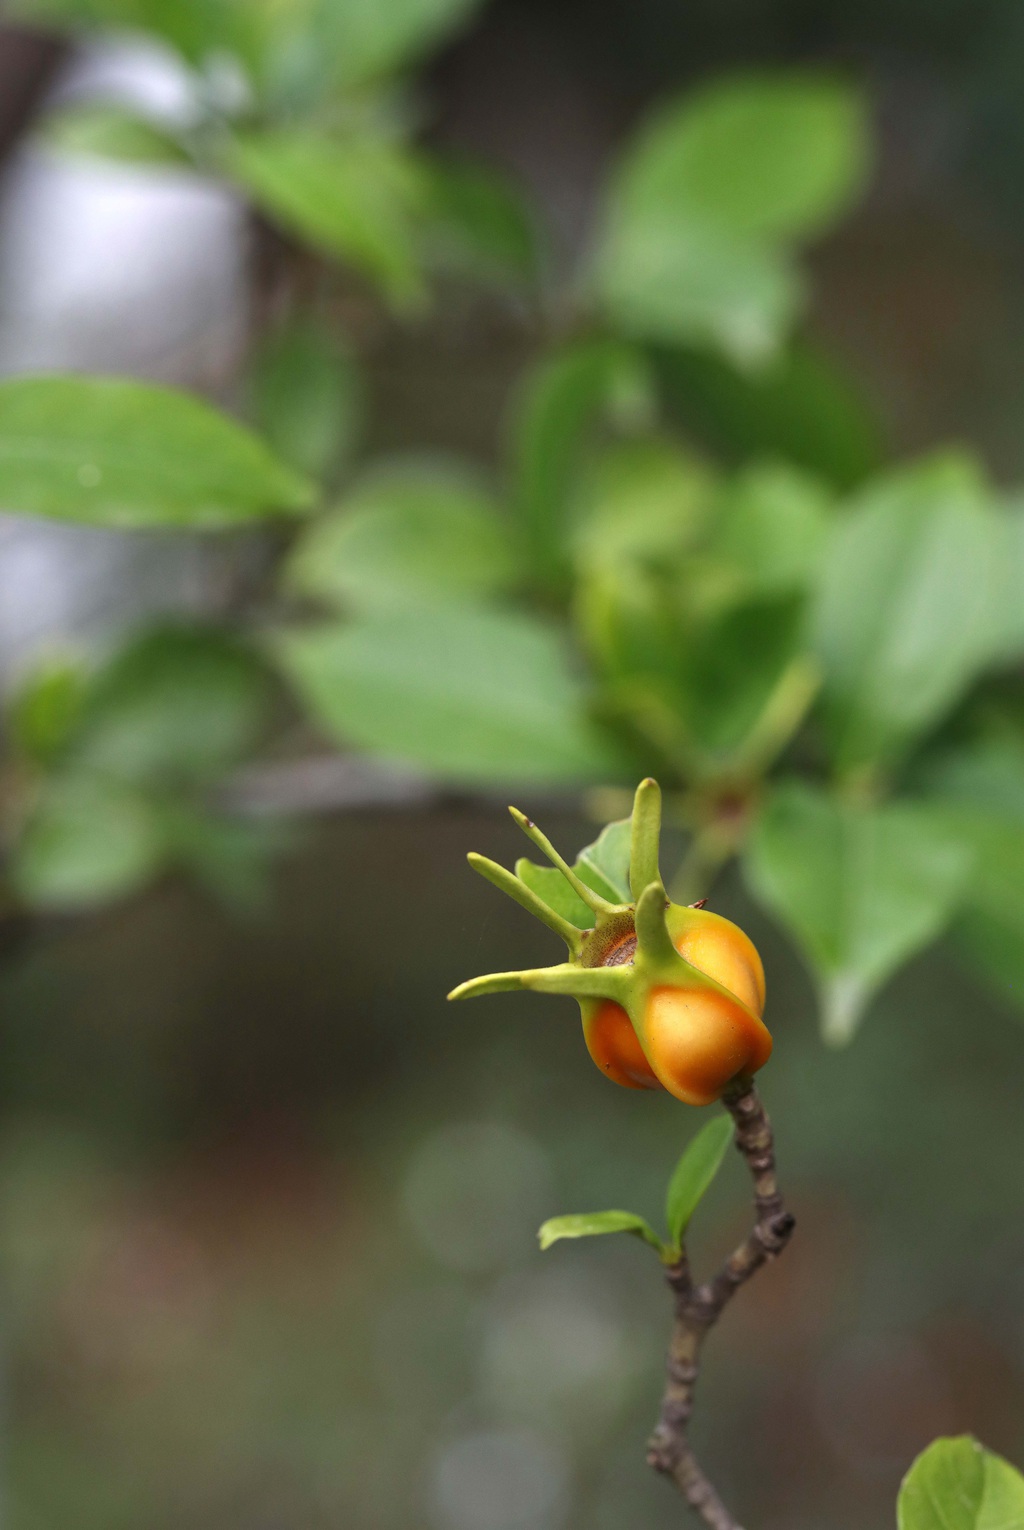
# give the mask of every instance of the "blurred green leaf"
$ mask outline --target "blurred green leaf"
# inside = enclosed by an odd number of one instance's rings
[[[934,940],[948,923],[966,887],[970,869],[970,853],[939,812],[922,803],[906,802],[864,807],[828,795],[808,785],[792,782],[779,786],[768,799],[755,828],[746,869],[755,893],[792,933],[811,964],[820,991],[825,1039],[840,1045],[852,1037],[872,996],[903,962]]]
[[[742,364],[763,361],[773,354],[802,304],[801,285],[785,243],[819,233],[850,203],[866,177],[867,139],[862,100],[852,88],[819,77],[779,75],[719,81],[659,112],[631,144],[613,182],[605,234],[597,259],[598,289],[613,320],[643,338],[712,345]]]
[[[576,343],[548,357],[529,374],[514,416],[512,446],[516,504],[538,572],[547,580],[558,574],[563,562],[570,491],[585,448],[600,425],[613,421],[629,427],[648,420],[652,403],[644,363],[634,350],[616,341],[601,339]]]
[[[722,562],[735,572],[745,593],[777,596],[808,588],[814,580],[832,520],[832,499],[817,480],[782,464],[759,464],[739,474],[720,492],[718,512],[708,545],[708,557]]]
[[[996,525],[974,463],[958,456],[930,458],[872,485],[836,523],[825,557],[815,620],[816,647],[824,666],[826,714],[836,761],[842,769],[892,757],[941,719],[992,656],[992,605],[996,591]]]
[[[321,252],[346,262],[377,283],[389,300],[400,307],[416,307],[426,294],[420,269],[419,223],[426,202],[427,187],[422,168],[409,149],[379,138],[334,139],[303,130],[268,129],[239,134],[224,148],[224,167],[268,216]]]
[[[323,0],[315,9],[316,31],[313,38],[328,60],[331,74],[339,87],[349,88],[388,75],[413,63],[428,50],[437,46],[451,33],[465,24],[479,7],[480,0],[387,0],[386,5],[377,0]]]
[[[660,203],[643,218],[619,214],[602,247],[598,279],[601,299],[610,323],[636,339],[703,344],[717,348],[738,365],[754,367],[772,358],[801,311],[806,293],[797,272],[779,251],[737,240],[713,226],[701,226]]]
[[[692,633],[684,664],[683,719],[694,746],[725,769],[731,757],[743,748],[796,662],[805,657],[802,641],[804,626],[803,604],[798,596],[746,601],[697,626]]]
[[[90,102],[71,105],[46,117],[41,132],[42,142],[62,152],[77,155],[86,155],[143,165],[188,166],[193,162],[176,139],[153,122],[122,107],[100,102]]]
[[[586,692],[572,672],[559,634],[542,622],[518,616],[465,609],[386,612],[349,626],[325,627],[281,635],[276,646],[284,669],[318,721],[337,739],[388,757],[404,760],[458,781],[545,782],[592,780],[616,773],[616,761],[586,718]]]
[[[17,686],[8,705],[6,722],[11,739],[17,751],[37,765],[49,766],[55,764],[72,737],[88,688],[87,674],[81,662],[71,657],[59,655],[43,659]]]
[[[420,605],[483,602],[514,584],[517,568],[509,537],[495,505],[476,478],[453,464],[413,460],[383,465],[365,474],[350,490],[338,510],[314,523],[298,542],[286,567],[286,581],[292,591],[363,612]]]
[[[243,758],[255,745],[265,725],[269,696],[269,677],[259,662],[232,638],[211,630],[167,627],[145,633],[114,655],[90,686],[74,734],[71,757],[76,767],[128,781],[198,781],[212,779]]]
[[[360,379],[352,357],[335,343],[323,324],[306,317],[271,334],[257,350],[247,374],[250,410],[257,428],[282,459],[319,482],[329,481],[349,456],[359,429],[362,403]]]
[[[679,608],[679,599],[667,578],[623,560],[616,564],[609,561],[581,569],[574,600],[574,616],[585,647],[605,680],[618,690],[638,684],[653,684],[675,712],[682,708],[681,687],[689,634]]]
[[[674,1170],[667,1189],[666,1214],[670,1238],[675,1246],[681,1245],[691,1219],[701,1200],[715,1179],[734,1134],[733,1122],[729,1116],[719,1116],[706,1123],[685,1149]]]
[[[537,233],[530,211],[514,187],[489,167],[434,158],[429,163],[430,215],[426,238],[439,264],[487,281],[529,283],[536,281],[541,264]]]
[[[1012,662],[1024,656],[1024,506],[1016,499],[996,518],[995,583],[993,606],[993,652],[996,662]]]
[[[197,397],[172,389],[117,378],[69,376],[25,377],[0,383],[0,501],[8,510],[121,528],[172,526],[200,530],[226,529],[277,512],[308,511],[316,495],[312,484],[276,458],[256,436]]]
[[[11,0],[5,8],[10,14],[37,24],[63,24],[76,27],[152,32],[168,41],[188,58],[196,62],[206,49],[216,46],[222,39],[215,30],[219,12],[208,4],[208,0]],[[235,0],[242,5],[253,0]]]
[[[917,784],[930,793],[937,810],[943,810],[951,832],[960,835],[974,856],[963,908],[954,925],[956,941],[978,972],[1024,1009],[1024,740],[1008,734],[978,740],[927,760],[917,775]]]
[[[72,776],[47,783],[11,853],[10,877],[15,892],[31,906],[57,910],[70,910],[87,907],[137,891],[160,869],[165,855],[159,815],[141,795],[122,785],[85,776]]]
[[[901,1486],[897,1506],[898,1530],[1012,1530],[1024,1524],[1024,1476],[1006,1461],[985,1449],[970,1436],[937,1439],[916,1459]]]
[[[645,437],[616,443],[596,452],[580,473],[574,490],[569,536],[576,560],[590,564],[598,563],[619,567],[624,559],[660,565],[667,559],[680,557],[693,544],[706,524],[711,507],[714,479],[707,466],[668,440]]]
[[[880,425],[862,396],[825,356],[799,341],[754,371],[733,366],[727,359],[710,352],[679,348],[654,348],[651,359],[669,409],[692,435],[732,462],[743,462],[751,458],[777,458],[817,474],[839,491],[853,489],[881,465],[883,455]]]
[[[620,1232],[629,1233],[643,1240],[664,1256],[666,1251],[661,1241],[642,1217],[623,1211],[612,1210],[588,1214],[573,1214],[550,1219],[543,1224],[538,1233],[541,1250],[547,1250],[557,1241]]]

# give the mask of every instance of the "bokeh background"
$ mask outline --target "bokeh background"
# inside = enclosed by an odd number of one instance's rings
[[[321,815],[298,835],[263,910],[244,919],[178,879],[90,917],[5,922],[0,977],[0,1222],[3,1256],[0,1521],[11,1530],[409,1530],[656,1530],[684,1522],[682,1505],[643,1466],[643,1443],[656,1409],[668,1308],[655,1263],[630,1241],[536,1250],[535,1226],[557,1212],[626,1204],[655,1218],[665,1175],[696,1122],[673,1101],[612,1090],[587,1061],[569,1005],[511,995],[452,1010],[442,995],[463,976],[552,958],[548,936],[465,872],[470,847],[509,862],[520,850],[497,801],[449,797]],[[765,955],[777,1052],[764,1084],[799,1233],[785,1261],[744,1293],[710,1346],[694,1436],[727,1501],[760,1530],[860,1530],[891,1523],[896,1485],[914,1454],[937,1434],[970,1430],[1013,1460],[1024,1461],[1024,1195],[1020,1129],[1024,1030],[1010,1003],[989,996],[940,948],[888,986],[850,1051],[829,1053],[818,1040],[811,987],[794,954],[727,874],[713,905],[747,926]],[[1024,34],[1013,0],[878,3],[499,0],[433,62],[417,86],[432,141],[484,155],[524,181],[545,209],[566,267],[584,242],[607,160],[640,112],[660,95],[739,63],[835,63],[866,81],[880,137],[879,163],[867,199],[814,256],[813,326],[875,398],[894,452],[965,439],[1008,481],[1024,476]],[[13,21],[0,32],[0,368],[123,370],[220,394],[230,387],[245,321],[246,221],[231,192],[195,177],[54,154],[29,139],[33,110],[100,77],[151,100],[175,84],[138,43],[109,40],[74,49]],[[71,529],[0,518],[0,666],[7,681],[56,638],[97,649],[154,612],[223,612],[260,559],[251,549]],[[372,448],[450,448],[493,460],[511,387],[537,339],[513,304],[452,299],[416,326],[375,321],[366,334]],[[746,1184],[732,1164],[699,1215],[697,1256],[711,1261],[745,1228]],[[591,836],[582,808],[549,802],[552,837],[572,847]]]

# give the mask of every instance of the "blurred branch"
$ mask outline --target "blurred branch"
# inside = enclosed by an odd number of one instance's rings
[[[508,786],[479,787],[457,786],[404,767],[365,756],[332,754],[255,764],[236,773],[218,791],[217,806],[244,815],[301,815],[369,809],[429,807],[474,803],[490,806],[507,803]],[[556,809],[579,810],[579,791],[531,788],[530,803]]]
[[[666,1384],[659,1419],[648,1446],[648,1464],[672,1479],[689,1504],[713,1530],[741,1530],[696,1459],[687,1435],[704,1341],[735,1292],[765,1264],[784,1250],[796,1221],[785,1208],[776,1180],[772,1127],[752,1081],[747,1078],[722,1099],[736,1123],[736,1145],[748,1165],[754,1182],[756,1221],[753,1230],[711,1279],[694,1287],[686,1253],[668,1269],[667,1279],[675,1297],[675,1321],[669,1347]]]

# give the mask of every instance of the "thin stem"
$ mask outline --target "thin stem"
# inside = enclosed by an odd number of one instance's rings
[[[786,1247],[796,1222],[785,1208],[775,1175],[774,1144],[771,1125],[752,1080],[742,1079],[722,1098],[736,1125],[736,1145],[748,1166],[754,1183],[755,1226],[712,1278],[694,1286],[686,1253],[668,1269],[667,1280],[674,1294],[675,1316],[668,1354],[665,1387],[659,1419],[648,1445],[648,1464],[673,1480],[689,1504],[713,1530],[741,1530],[697,1460],[687,1437],[704,1340],[739,1287]]]

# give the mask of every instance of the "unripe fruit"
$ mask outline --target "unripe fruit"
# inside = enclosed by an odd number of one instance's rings
[[[660,791],[651,779],[638,787],[631,819],[609,827],[605,835],[629,831],[628,889],[620,871],[614,879],[593,860],[606,835],[572,869],[526,816],[513,809],[513,817],[552,862],[594,918],[587,930],[544,901],[519,872],[514,874],[480,856],[470,856],[473,867],[541,919],[567,943],[570,959],[559,965],[474,979],[453,991],[453,998],[517,988],[572,995],[579,1001],[587,1049],[598,1068],[615,1083],[631,1089],[664,1089],[688,1104],[705,1105],[719,1098],[733,1079],[759,1070],[769,1058],[773,1041],[761,1018],[765,1000],[764,970],[754,945],[739,927],[700,906],[679,906],[669,902],[659,873]],[[620,898],[615,902],[596,891],[581,873],[589,868]]]
[[[669,904],[665,919],[674,947],[686,961],[729,992],[706,986],[662,984],[649,991],[635,1030],[625,1008],[610,999],[586,1008],[583,1027],[588,1050],[597,1067],[612,1081],[629,1088],[663,1088],[685,1102],[696,1106],[713,1102],[738,1072],[753,1073],[768,1060],[773,1043],[760,1018],[765,998],[764,968],[754,945],[742,930],[730,921],[707,910]]]
[[[602,1000],[585,1006],[583,1029],[588,1052],[599,1070],[618,1085],[633,1089],[660,1089],[664,1087],[652,1069],[626,1010],[613,1000]]]

